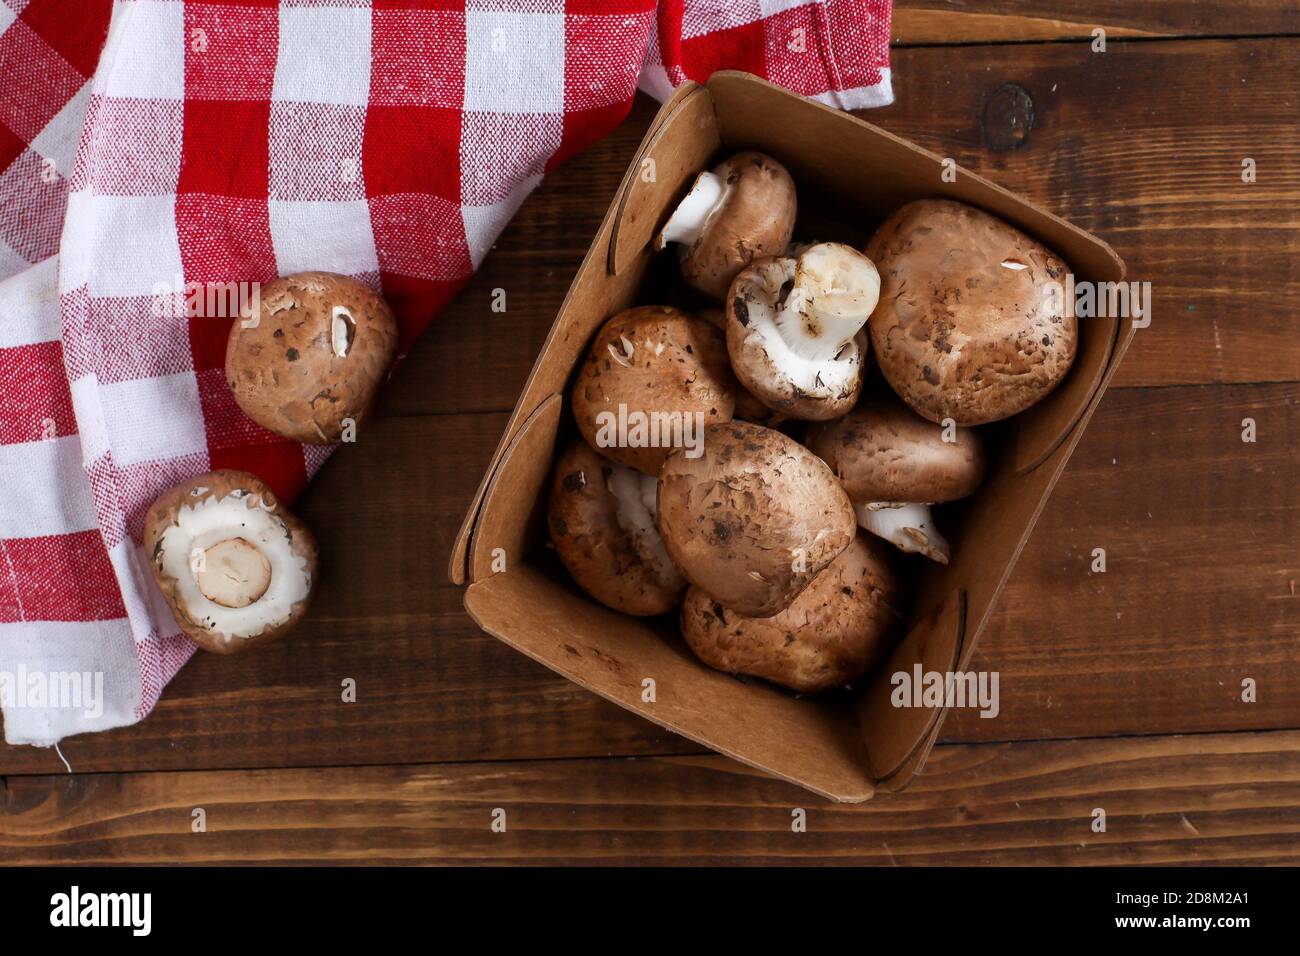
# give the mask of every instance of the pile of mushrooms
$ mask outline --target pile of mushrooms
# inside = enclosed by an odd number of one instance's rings
[[[641,306],[615,314],[598,330],[573,380],[570,402],[579,435],[559,452],[548,500],[548,526],[555,551],[579,586],[597,601],[622,613],[651,617],[676,611],[684,642],[705,665],[811,693],[849,686],[879,664],[899,637],[910,561],[949,562],[953,551],[931,509],[975,493],[986,471],[986,450],[977,427],[1022,412],[1054,389],[1069,371],[1077,346],[1076,320],[1053,309],[1046,287],[1068,270],[1058,255],[997,217],[961,203],[937,199],[909,203],[887,218],[863,249],[832,242],[793,243],[798,207],[794,179],[777,159],[751,150],[702,172],[663,226],[655,248],[675,247],[683,282],[698,299],[691,307]]]
[[[143,544],[153,576],[179,627],[203,649],[224,654],[246,650],[283,636],[304,618],[317,584],[317,544],[307,527],[280,503],[270,487],[259,477],[246,471],[223,470],[195,476],[163,492],[147,511]],[[287,439],[318,445],[355,440],[357,428],[368,416],[398,348],[398,325],[388,305],[374,290],[350,277],[322,272],[304,272],[267,282],[230,328],[224,373],[236,403],[252,421]]]

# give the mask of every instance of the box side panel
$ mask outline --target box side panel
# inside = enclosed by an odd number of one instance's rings
[[[542,536],[540,516],[545,505],[545,488],[554,455],[555,441],[563,403],[559,394],[553,394],[526,420],[501,456],[488,484],[471,539],[469,561],[469,580],[477,581],[523,560],[531,542]]]
[[[870,798],[873,787],[852,707],[845,701],[799,699],[770,686],[745,682],[702,666],[676,634],[673,621],[631,618],[600,606],[528,564],[474,583],[466,592],[466,609],[483,629],[576,683],[656,723],[757,769],[808,788],[835,801],[856,802]]]

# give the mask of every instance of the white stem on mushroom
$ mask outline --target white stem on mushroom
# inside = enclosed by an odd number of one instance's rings
[[[727,186],[723,179],[711,172],[705,171],[698,175],[691,190],[678,206],[665,225],[657,240],[657,248],[661,249],[669,243],[680,243],[688,248],[693,247],[703,233],[710,216],[723,205],[727,192]]]
[[[657,525],[657,478],[611,461],[607,489],[618,501],[617,518],[620,528],[632,536],[637,550],[651,566],[662,583],[673,583],[679,576],[668,555]]]
[[[792,352],[805,359],[818,362],[833,359],[862,328],[876,306],[879,297],[880,281],[876,268],[869,258],[851,247],[837,243],[820,243],[806,248],[796,261],[793,282],[783,303],[778,303],[775,316],[776,327]]]
[[[758,263],[740,277],[732,290],[736,300],[733,307],[746,331],[747,338],[757,336],[761,342],[761,348],[775,371],[805,396],[822,399],[832,399],[852,388],[859,375],[864,353],[854,336],[825,359],[812,359],[796,350],[789,339],[790,333],[781,329],[778,317],[789,300],[782,301],[782,291],[793,292],[797,269],[796,259],[780,257]]]
[[[948,564],[950,552],[948,543],[934,526],[929,504],[924,503],[871,502],[855,504],[855,511],[859,525],[865,530],[890,542],[904,552],[919,553],[942,564]]]

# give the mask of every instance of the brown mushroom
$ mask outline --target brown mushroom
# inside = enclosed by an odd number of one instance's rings
[[[950,200],[931,199],[912,202],[894,213],[875,233],[866,250],[882,275],[880,301],[868,324],[880,370],[894,391],[922,416],[937,423],[949,418],[959,425],[978,425],[1023,412],[1054,389],[1068,372],[1076,353],[1078,333],[1076,317],[1066,313],[1057,282],[1063,281],[1069,266],[1054,252],[1007,223],[977,208]]]
[[[797,213],[796,187],[787,170],[778,161],[760,152],[748,151],[736,154],[717,165],[713,170],[700,173],[687,196],[676,209],[657,238],[657,248],[678,242],[682,277],[691,287],[722,302],[735,275],[757,258],[780,255],[789,244]]]
[[[635,615],[658,615],[675,609],[687,584],[670,562],[655,522],[655,479],[599,455],[582,440],[573,440],[557,460],[548,503],[548,528],[558,555],[579,586],[599,602],[618,611]]]
[[[276,279],[262,286],[257,300],[231,327],[226,351],[226,378],[238,405],[258,424],[289,439],[316,444],[327,444],[350,438],[372,409],[379,388],[396,354],[400,330],[386,302],[369,287],[349,277],[323,272],[304,272]]]
[[[724,336],[708,323],[668,306],[643,306],[619,312],[599,328],[571,391],[571,403],[579,430],[590,445],[609,458],[654,476],[669,453],[679,447],[698,455],[705,424],[730,421],[734,410],[736,383],[728,361]]]
[[[727,343],[733,369],[740,383],[769,408],[792,417],[811,420],[828,420],[845,414],[856,402],[861,390],[863,362],[867,353],[867,337],[860,331],[878,302],[879,279],[872,261],[854,249],[839,243],[815,243],[797,256],[762,259],[735,276],[727,300]]]
[[[800,692],[813,693],[848,685],[878,665],[889,651],[902,615],[902,585],[890,562],[889,549],[878,540],[860,535],[781,612],[768,618],[747,617],[727,609],[698,587],[688,589],[680,614],[681,630],[692,651],[707,665],[726,672],[763,678]]]
[[[306,526],[278,502],[269,487],[255,475],[244,471],[224,470],[206,473],[167,490],[149,507],[142,541],[156,582],[182,630],[203,649],[223,654],[238,652],[274,640],[293,628],[306,614],[317,580],[317,545]]]
[[[889,541],[905,552],[917,552],[946,565],[950,554],[949,544],[933,525],[929,504],[955,501],[972,493],[978,486],[986,469],[983,442],[975,429],[940,426],[921,418],[904,406],[893,401],[864,402],[839,421],[811,426],[807,436],[808,446],[832,468],[852,500],[861,527]]]
[[[749,423],[733,422],[706,427],[702,457],[692,458],[679,451],[668,457],[660,473],[658,491],[658,524],[670,558],[686,578],[725,607],[751,617],[772,616],[785,608],[853,540],[856,530],[851,502],[829,468],[806,448],[779,432]]]

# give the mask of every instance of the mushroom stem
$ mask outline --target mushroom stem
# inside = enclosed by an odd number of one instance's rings
[[[617,519],[619,526],[634,537],[637,550],[649,561],[662,581],[670,580],[676,574],[658,529],[657,520],[657,477],[645,474],[617,463],[612,463],[607,485],[609,491],[618,500]]]
[[[888,541],[906,553],[919,553],[930,559],[942,564],[948,564],[950,552],[948,543],[934,526],[929,505],[925,503],[870,502],[854,505],[858,523],[863,529]]]
[[[698,241],[711,214],[721,205],[726,189],[724,181],[712,172],[706,171],[698,175],[690,191],[674,211],[658,237],[657,248],[661,249],[673,241],[691,248]]]
[[[809,247],[798,257],[792,286],[776,310],[775,325],[794,354],[812,361],[825,361],[833,358],[864,326],[879,300],[880,277],[872,261],[852,247],[838,243],[819,243]]]
[[[210,600],[224,607],[237,609],[246,607],[263,596],[270,584],[272,573],[270,562],[256,547],[242,538],[231,537],[212,545],[201,552],[202,558],[194,576],[200,592]]]

